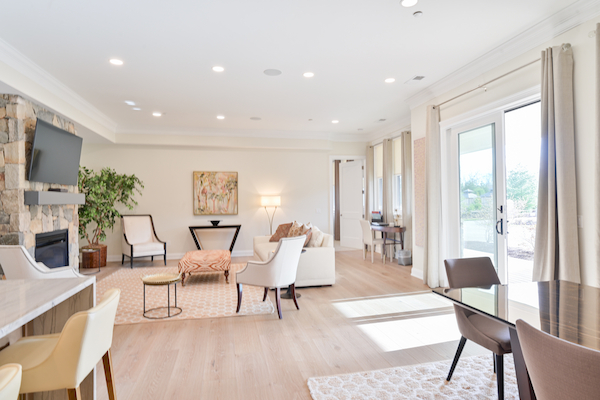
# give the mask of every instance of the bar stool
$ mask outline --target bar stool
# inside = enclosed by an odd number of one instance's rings
[[[93,369],[101,358],[103,361],[109,397],[110,400],[116,400],[116,391],[114,385],[112,362],[110,350],[112,343],[114,322],[120,295],[120,289],[111,289],[106,292],[98,305],[86,311],[79,312],[71,316],[65,325],[61,333],[55,334],[25,337],[0,352],[0,365],[8,363],[18,363],[22,365],[22,378],[20,393],[28,393],[67,389],[69,400],[81,400],[80,384]]]
[[[0,367],[0,400],[17,400],[21,383],[22,373],[22,369],[21,365],[17,364],[7,364]]]

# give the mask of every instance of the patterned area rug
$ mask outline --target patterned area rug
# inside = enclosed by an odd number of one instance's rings
[[[246,264],[232,264],[229,277],[230,283],[226,283],[223,272],[205,273],[199,273],[186,277],[186,285],[177,284],[177,304],[184,312],[168,320],[179,320],[224,317],[242,315],[270,314],[275,311],[269,295],[266,301],[262,302],[264,291],[262,287],[244,285],[242,306],[239,314],[236,314],[237,296],[235,281],[235,272],[242,269]],[[177,273],[177,267],[150,267],[148,268],[122,268],[97,283],[97,300],[99,301],[106,290],[113,288],[120,288],[122,292],[116,317],[115,324],[128,324],[143,323],[155,321],[143,317],[143,286],[140,277],[145,275],[161,273]],[[146,309],[167,306],[167,286],[146,286]],[[165,309],[152,312],[149,316],[163,316],[167,314]],[[171,284],[170,293],[171,305],[174,306],[174,288]]]
[[[444,381],[452,361],[445,361],[372,371],[307,379],[311,395],[314,400],[382,400],[425,399],[429,400],[448,399],[456,400],[469,399],[497,399],[496,377],[493,371],[492,356],[490,355],[461,358],[449,383]],[[512,355],[506,355],[504,362],[505,384],[505,399],[519,399]]]

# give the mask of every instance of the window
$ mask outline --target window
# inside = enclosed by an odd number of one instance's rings
[[[383,211],[383,144],[378,145],[374,146],[374,161],[375,183],[373,211]]]

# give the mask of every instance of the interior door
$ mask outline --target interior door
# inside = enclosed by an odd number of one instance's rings
[[[362,247],[362,233],[359,221],[364,218],[363,192],[363,161],[351,161],[347,162],[342,162],[339,169],[340,181],[340,243],[342,247],[354,248],[359,249]]]

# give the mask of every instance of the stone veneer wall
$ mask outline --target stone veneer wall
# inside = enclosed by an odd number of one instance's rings
[[[36,118],[41,119],[76,135],[74,124],[34,103],[15,95],[0,94],[0,245],[23,245],[33,256],[35,247],[35,234],[68,228],[69,242],[69,261],[71,266],[79,266],[78,233],[78,212],[77,205],[48,205],[30,206],[24,204],[24,192],[28,190],[39,191],[46,191],[50,188],[63,188],[70,192],[78,192],[77,186],[30,182],[27,178],[36,123]]]

